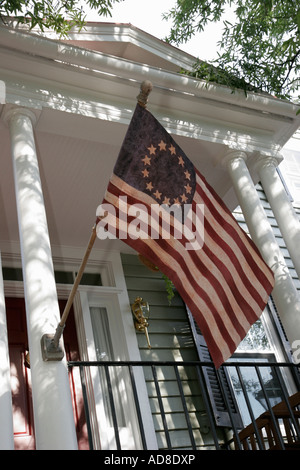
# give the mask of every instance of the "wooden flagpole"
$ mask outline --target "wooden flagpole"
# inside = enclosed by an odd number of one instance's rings
[[[59,343],[61,337],[75,296],[83,274],[97,235],[96,230],[97,222],[93,227],[89,242],[76,277],[66,305],[61,318],[54,335],[43,335],[41,340],[43,361],[62,360],[64,354],[62,349],[60,348]],[[152,83],[146,80],[141,83],[139,95],[137,97],[137,101],[141,106],[146,107],[149,95],[152,90]]]
[[[83,274],[88,260],[96,238],[96,223],[93,227],[89,242],[84,256],[75,279],[72,289],[69,295],[67,303],[65,307],[60,321],[53,339],[54,346],[57,347],[61,335],[64,328],[75,296]]]
[[[93,227],[88,245],[77,274],[73,285],[66,305],[59,323],[58,324],[54,335],[50,335],[46,334],[41,338],[42,356],[44,361],[55,361],[62,360],[64,356],[64,352],[62,348],[59,343],[73,302],[75,296],[79,285],[96,238],[96,229],[97,223]]]

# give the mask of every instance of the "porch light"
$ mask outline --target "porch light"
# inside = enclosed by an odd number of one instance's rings
[[[137,297],[134,302],[131,306],[132,312],[135,318],[134,324],[137,331],[145,333],[148,346],[149,349],[151,349],[150,340],[149,341],[148,328],[149,324],[148,321],[150,313],[150,310],[148,302],[143,300],[141,297]]]

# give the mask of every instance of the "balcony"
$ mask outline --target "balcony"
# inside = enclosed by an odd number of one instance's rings
[[[75,362],[69,361],[68,368],[79,368],[90,448],[94,449],[94,433],[95,420],[90,404],[91,376],[98,376],[106,418],[110,422],[111,436],[109,450],[124,450],[122,439],[122,430],[126,424],[124,410],[127,406],[119,384],[122,382],[134,403],[136,419],[138,423],[141,449],[147,450],[147,443],[137,381],[137,374],[142,374],[146,381],[150,406],[159,450],[229,450],[252,449],[279,449],[300,448],[300,404],[290,402],[290,395],[300,396],[299,366],[289,363],[231,361],[226,363],[217,371],[211,362],[148,362],[109,361],[95,362]]]

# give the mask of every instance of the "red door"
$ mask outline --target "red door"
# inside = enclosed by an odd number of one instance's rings
[[[25,306],[24,299],[12,298],[6,298],[6,307],[9,349],[11,369],[11,378],[13,409],[14,441],[16,450],[31,450],[35,448],[33,411],[31,391],[30,368],[26,359],[28,351],[28,347]],[[70,386],[73,404],[74,416],[78,441],[78,446],[81,450],[89,448],[79,374],[77,367],[69,372]],[[64,331],[64,338],[67,360],[79,360],[78,345],[73,310],[69,315],[66,327]],[[63,309],[65,302],[60,302],[61,309]]]
[[[14,437],[15,449],[20,450],[31,450],[35,448],[33,413],[31,394],[31,383],[30,370],[25,364],[25,357],[28,352],[28,346],[26,320],[24,300],[16,298],[7,298],[6,303],[7,321],[11,376],[13,415]]]

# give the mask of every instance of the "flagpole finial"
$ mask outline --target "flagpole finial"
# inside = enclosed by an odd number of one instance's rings
[[[142,82],[140,88],[140,92],[137,98],[138,103],[143,107],[146,108],[147,103],[148,101],[148,97],[153,88],[153,86],[151,82],[147,80],[146,80]]]

